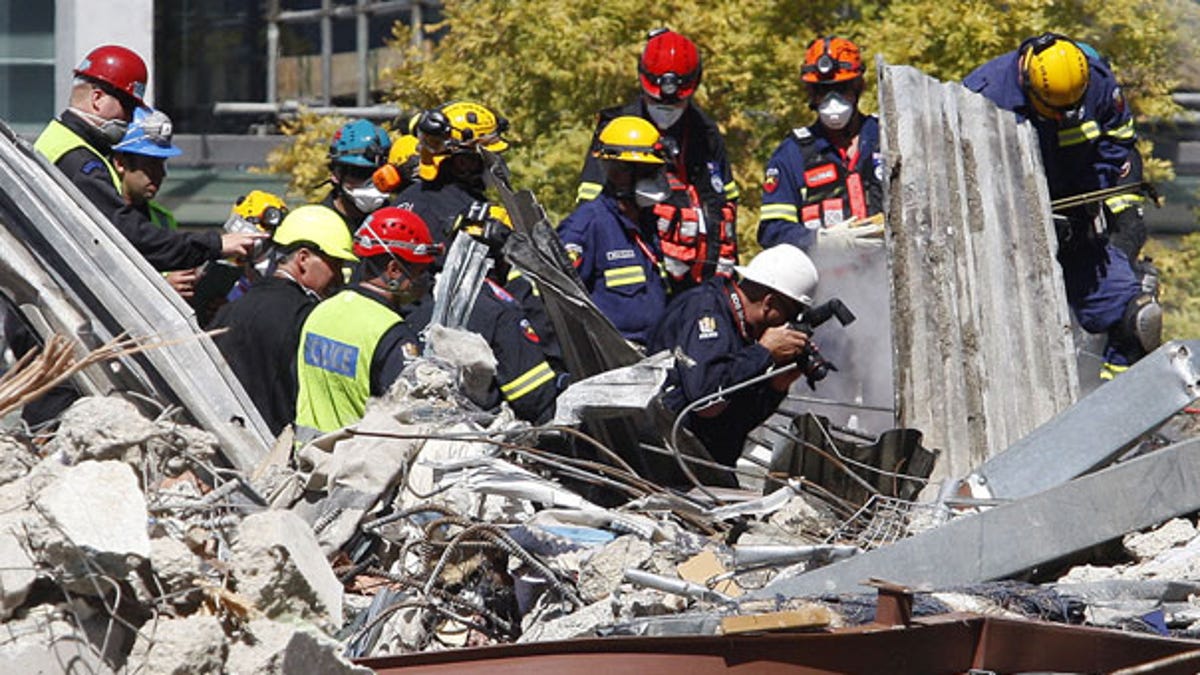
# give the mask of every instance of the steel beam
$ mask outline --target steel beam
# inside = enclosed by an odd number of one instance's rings
[[[965,483],[973,497],[1019,499],[1059,485],[1109,463],[1141,436],[1157,427],[1200,396],[1200,340],[1169,342],[1141,360],[1120,376],[1098,388],[1077,403],[986,462],[966,478]]]
[[[866,591],[865,580],[875,577],[912,587],[943,588],[1005,578],[1030,568],[1200,508],[1200,439],[1191,439],[975,515],[957,517],[942,526],[852,558],[796,576],[778,579],[752,595],[767,598],[778,596],[796,597]]]

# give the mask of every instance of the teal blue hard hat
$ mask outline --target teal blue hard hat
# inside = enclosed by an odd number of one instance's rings
[[[334,136],[330,147],[329,156],[332,163],[372,168],[383,166],[387,161],[391,145],[391,139],[385,130],[367,120],[354,120],[342,126]]]
[[[182,150],[172,144],[173,126],[170,117],[161,111],[147,107],[137,107],[134,112],[132,120],[122,140],[111,148],[115,152],[162,158],[174,157],[182,154]]]

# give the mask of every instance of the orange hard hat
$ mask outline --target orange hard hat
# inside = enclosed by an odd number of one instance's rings
[[[806,51],[804,62],[801,68],[801,78],[804,82],[814,84],[839,82],[851,80],[861,77],[864,71],[860,50],[856,44],[845,38],[827,36],[813,40],[809,45]]]

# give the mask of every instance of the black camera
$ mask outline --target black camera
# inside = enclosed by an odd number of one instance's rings
[[[789,323],[790,329],[802,332],[811,337],[815,329],[832,318],[836,318],[842,326],[850,325],[856,318],[852,311],[837,297],[803,312],[797,320]],[[809,341],[796,359],[796,363],[803,373],[810,388],[815,390],[815,384],[823,379],[832,371],[838,370],[834,364],[823,357],[814,343]]]

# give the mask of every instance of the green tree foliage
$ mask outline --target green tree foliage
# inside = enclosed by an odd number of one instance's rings
[[[768,2],[763,0],[735,2],[608,0],[603,3],[566,3],[556,0],[460,0],[445,3],[445,22],[426,28],[441,37],[436,47],[411,47],[407,30],[399,27],[394,48],[404,51],[405,66],[383,74],[392,100],[407,109],[420,109],[457,99],[475,99],[492,106],[511,120],[514,144],[507,156],[517,186],[531,188],[556,219],[572,210],[576,184],[599,109],[632,100],[638,94],[636,63],[648,29],[667,25],[696,41],[704,59],[704,78],[696,101],[722,125],[743,200],[739,219],[744,252],[753,249],[763,164],[789,129],[813,121],[798,73],[805,45],[818,35],[839,34],[857,41],[872,67],[877,53],[890,63],[913,65],[943,80],[958,80],[981,62],[1013,48],[1026,36],[1053,29],[1090,42],[1111,60],[1137,112],[1156,115],[1173,109],[1169,98],[1171,61],[1186,44],[1176,22],[1181,0],[1110,0],[1104,4],[1079,0],[1013,0],[1002,3],[944,0]],[[290,171],[299,187],[303,177],[316,174],[307,167],[321,154],[312,150],[329,138],[323,129],[314,132],[303,117],[290,129],[297,139],[294,149],[272,157],[272,169]],[[875,109],[875,69],[869,66],[863,108]]]

